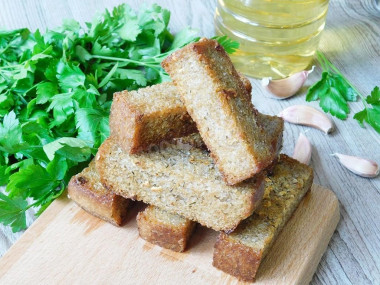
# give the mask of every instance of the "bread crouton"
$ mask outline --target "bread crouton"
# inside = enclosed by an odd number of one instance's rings
[[[187,243],[195,227],[196,223],[176,214],[169,213],[154,206],[148,206],[145,210],[139,213],[137,217],[137,223],[140,237],[151,243],[152,243],[164,248],[179,252],[183,252],[186,248]]]
[[[80,173],[72,177],[68,186],[68,195],[73,201],[86,211],[95,216],[117,226],[122,225],[125,220],[129,203],[129,200],[122,197],[110,191],[103,186],[100,181],[99,176],[95,168],[95,162],[91,161],[88,167],[86,168]]]
[[[266,178],[265,193],[269,195],[264,198],[262,203],[252,216],[241,222],[237,228],[230,234],[220,233],[214,248],[213,265],[219,269],[244,281],[254,281],[256,273],[262,261],[271,247],[279,233],[290,218],[304,196],[311,187],[313,180],[313,172],[311,168],[285,155],[281,155],[278,163],[273,170],[273,175]]]
[[[227,54],[219,43],[214,40],[203,39],[198,42],[192,43],[173,53],[163,61],[162,65],[171,77],[179,92],[188,112],[196,124],[201,136],[211,153],[226,182],[230,185],[236,184],[255,175],[271,164],[278,157],[278,153],[273,152],[270,143],[271,139],[267,135],[258,117],[258,112],[251,103],[250,96]]]
[[[166,146],[158,147],[155,151],[145,152],[138,155],[131,155],[126,152],[115,142],[111,139],[107,139],[99,148],[96,158],[96,167],[102,182],[108,189],[126,198],[135,199],[158,207],[163,210],[178,214],[188,219],[196,221],[205,226],[217,230],[232,230],[244,219],[251,215],[262,200],[264,185],[264,174],[260,174],[253,178],[235,186],[227,186],[224,182],[220,173],[216,167],[208,152],[188,145],[170,144]]]

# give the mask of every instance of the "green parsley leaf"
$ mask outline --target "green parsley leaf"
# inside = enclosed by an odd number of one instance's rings
[[[344,92],[347,92],[348,88],[345,83],[343,85],[341,76],[336,75],[330,72],[322,72],[322,79],[310,87],[306,96],[306,101],[314,101],[320,99],[319,105],[326,113],[330,113],[340,119],[346,119],[350,111],[347,102],[347,94]]]
[[[49,101],[49,99],[53,97],[54,95],[58,94],[58,87],[55,83],[46,81],[48,82],[41,82],[41,83],[37,85],[37,90],[36,95],[37,93],[37,99],[36,103],[39,104],[44,104]]]
[[[357,99],[357,94],[355,91],[350,85],[342,76],[338,74],[334,74],[332,77],[335,82],[333,83],[335,88],[338,90],[339,94],[341,94],[347,102],[348,101],[355,102]]]
[[[333,64],[327,59],[323,53],[317,51],[317,58],[323,70],[321,79],[310,87],[306,96],[306,101],[315,101],[320,99],[319,105],[326,113],[330,113],[342,120],[346,119],[350,111],[348,103],[356,101],[358,96],[359,96],[364,106],[363,110],[355,114],[353,118],[357,120],[362,127],[364,127],[364,122],[366,122],[374,128],[380,134],[380,88],[376,86],[369,96],[365,97],[361,94],[355,88]]]
[[[217,36],[212,38],[215,39],[222,45],[226,52],[231,54],[235,52],[239,47],[240,46],[239,42],[231,40],[231,39],[226,36]]]
[[[377,85],[372,91],[370,96],[367,97],[366,100],[367,103],[373,105],[373,106],[378,105],[376,106],[380,105],[380,89]]]
[[[17,232],[26,229],[26,219],[25,212],[28,204],[23,198],[17,197],[11,198],[7,196],[0,192],[0,221],[5,225],[10,225],[13,232]]]
[[[11,175],[8,183],[6,189],[10,194],[11,197],[20,197],[24,198],[31,197],[36,200],[37,200],[43,197],[59,185],[59,181],[53,176],[44,168],[38,164],[34,164],[26,167]]]
[[[2,125],[0,122],[0,151],[2,151],[11,154],[18,152],[22,147],[23,143],[22,142],[22,131],[20,123],[16,116],[15,112],[11,111],[10,113],[4,116]]]
[[[110,135],[108,113],[101,110],[86,108],[82,108],[84,109],[79,109],[76,113],[76,124],[78,131],[78,137],[89,143],[93,146],[97,147]]]
[[[62,137],[50,143],[44,145],[43,148],[47,156],[50,160],[54,159],[56,153],[73,161],[79,162],[88,160],[91,154],[91,149],[86,142],[81,139],[77,138]]]
[[[85,79],[85,75],[78,66],[68,64],[64,64],[63,68],[60,71],[57,76],[59,83],[60,86],[64,92],[66,92],[70,91],[70,90],[80,86],[84,86]]]
[[[47,111],[53,110],[53,115],[54,119],[51,123],[50,125],[51,127],[58,126],[62,124],[68,119],[70,115],[74,114],[75,111],[74,104],[75,103],[72,98],[73,93],[61,93],[63,94],[58,94],[52,97],[50,106],[48,107]]]
[[[379,133],[380,133],[380,88],[377,86],[372,90],[371,95],[367,96],[365,100],[365,102],[371,105],[365,105],[365,108],[361,111],[357,113],[354,115],[354,119],[356,119],[363,128],[364,126],[364,122],[366,122],[371,126]]]
[[[9,168],[5,165],[1,165],[0,163],[0,186],[1,186],[5,185],[8,181],[9,177],[9,173],[7,173],[7,168]]]
[[[327,113],[330,113],[340,119],[346,119],[349,112],[350,111],[346,101],[343,95],[335,88],[331,86],[329,86],[325,91],[324,93],[320,93],[319,95],[321,108]]]
[[[189,28],[185,28],[175,35],[173,42],[170,48],[170,50],[175,50],[180,48],[191,42],[199,40],[198,33],[199,33],[198,30]]]
[[[319,96],[319,93],[323,93],[327,92],[327,89],[328,87],[326,83],[328,81],[327,77],[329,76],[328,72],[324,72],[323,71],[321,80],[320,80],[311,86],[310,87],[306,95],[306,101],[311,102],[309,101],[314,101],[318,100]]]
[[[138,23],[137,17],[133,17],[135,18],[126,19],[125,23],[123,25],[118,31],[118,33],[123,40],[130,41],[132,42],[136,40],[137,37],[141,32],[142,31]]]

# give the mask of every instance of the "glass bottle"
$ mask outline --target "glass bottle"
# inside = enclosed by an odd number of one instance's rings
[[[328,8],[328,0],[218,0],[215,15],[215,25],[216,33],[220,35],[224,34],[240,43],[240,49],[230,57],[239,71],[247,75],[258,78],[271,77],[276,79],[286,77],[301,70],[305,70],[311,62],[318,45],[321,33],[325,25],[325,20]]]

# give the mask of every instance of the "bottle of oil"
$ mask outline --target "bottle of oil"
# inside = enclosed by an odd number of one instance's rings
[[[318,46],[321,33],[324,27],[328,6],[328,0],[218,0],[215,16],[215,25],[216,33],[226,35],[240,43],[240,49],[230,57],[238,70],[247,75],[258,78],[266,77],[283,78],[308,67]]]

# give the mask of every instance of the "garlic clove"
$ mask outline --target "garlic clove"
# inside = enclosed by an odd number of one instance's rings
[[[331,154],[338,158],[340,163],[347,168],[347,169],[356,174],[363,177],[372,178],[376,177],[379,173],[379,168],[378,164],[374,161],[354,156],[351,156],[338,153]]]
[[[267,91],[273,95],[272,97],[276,99],[285,99],[290,97],[296,94],[301,88],[304,84],[307,79],[308,75],[314,70],[314,66],[310,71],[302,71],[294,74],[288,77],[283,79],[273,80],[270,78],[263,78],[261,82],[262,85]]]
[[[302,133],[301,132],[295,146],[293,155],[292,157],[302,163],[309,165],[310,163],[312,152],[312,146],[310,142],[306,136]]]
[[[294,105],[285,109],[278,114],[278,116],[283,118],[286,121],[290,123],[304,125],[312,127],[319,129],[327,134],[331,133],[334,129],[334,125],[331,119],[323,113],[312,107],[303,105]]]

